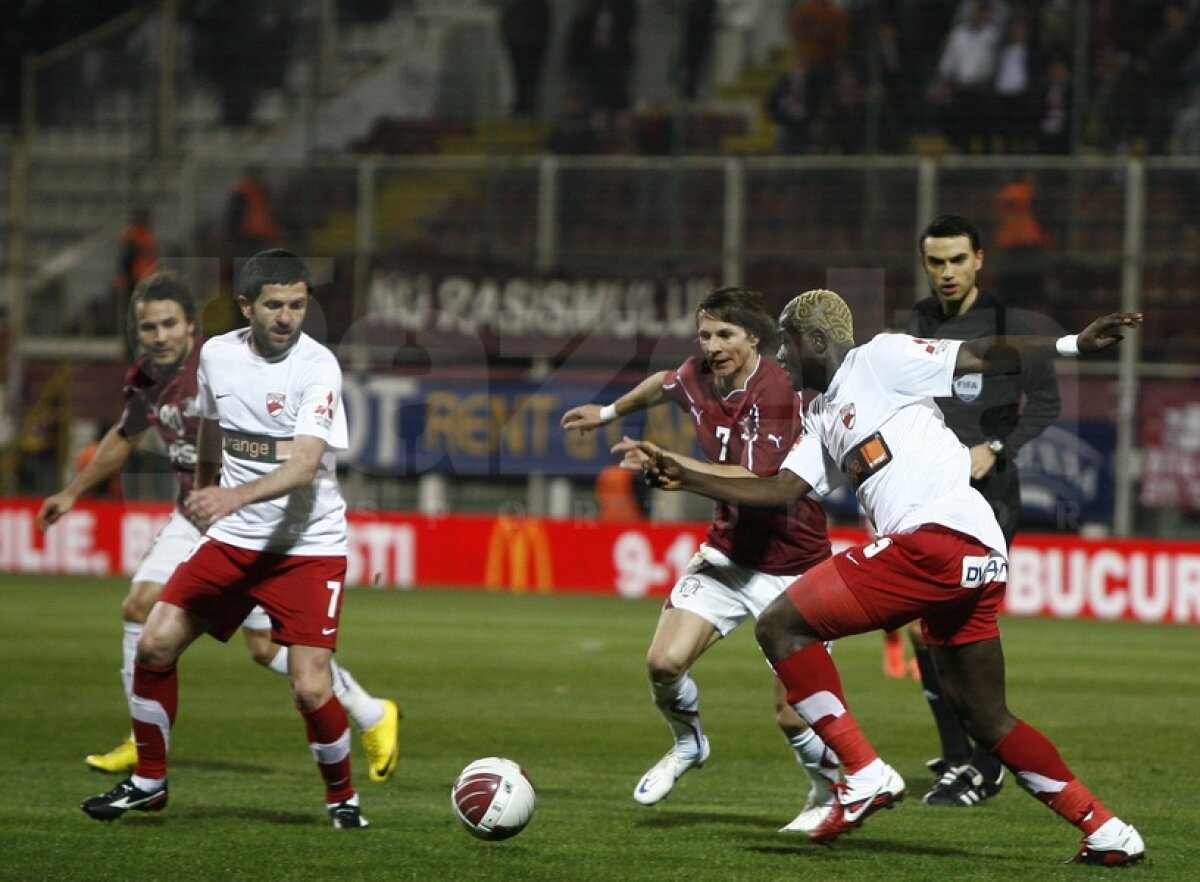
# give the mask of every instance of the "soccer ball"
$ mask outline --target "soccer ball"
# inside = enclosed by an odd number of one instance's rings
[[[514,761],[497,757],[486,757],[472,762],[464,768],[452,787],[451,802],[456,816],[462,825],[472,835],[483,840],[500,840],[509,838],[521,832],[531,819],[536,803],[536,791],[526,772]]]

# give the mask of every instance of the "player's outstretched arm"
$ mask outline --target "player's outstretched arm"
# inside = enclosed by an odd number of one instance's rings
[[[1132,313],[1112,313],[1095,320],[1076,336],[1076,345],[1080,353],[1089,353],[1103,350],[1119,343],[1124,337],[1119,329],[1136,327],[1143,323],[1144,315],[1141,311]]]
[[[652,468],[655,456],[665,453],[691,471],[730,477],[755,477],[754,473],[740,465],[722,465],[696,459],[686,455],[667,451],[653,443],[624,436],[622,440],[613,446],[609,452],[623,454],[623,459],[619,465],[625,470],[646,472]]]
[[[785,470],[768,477],[760,477],[748,472],[729,472],[730,468],[696,461],[688,457],[682,457],[643,442],[633,442],[640,445],[649,462],[646,472],[648,482],[657,487],[668,490],[686,490],[716,500],[744,504],[756,507],[779,507],[787,505],[811,492],[812,486],[792,472]]]
[[[621,417],[661,404],[667,400],[663,388],[666,372],[661,371],[644,379],[634,388],[609,405],[586,404],[572,408],[565,412],[560,421],[561,428],[565,430],[577,429],[581,431],[590,431]]]
[[[1037,336],[985,337],[964,342],[959,349],[955,364],[955,374],[974,373],[995,374],[1020,373],[1023,364],[1052,358],[1056,355],[1073,356],[1098,352],[1115,345],[1125,338],[1120,329],[1137,327],[1143,322],[1143,312],[1116,312],[1099,317],[1078,334],[1061,337]]]
[[[129,439],[114,426],[104,436],[94,457],[69,483],[63,490],[45,499],[37,515],[38,528],[43,531],[56,522],[72,508],[79,498],[120,471],[138,445],[140,435]]]

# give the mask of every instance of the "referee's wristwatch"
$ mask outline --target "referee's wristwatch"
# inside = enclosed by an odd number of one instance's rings
[[[988,439],[987,444],[988,448],[993,455],[998,458],[1002,456],[1006,449],[1006,443],[1003,438],[993,437]]]

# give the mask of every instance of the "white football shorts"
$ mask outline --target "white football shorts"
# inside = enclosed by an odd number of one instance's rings
[[[152,582],[161,585],[165,583],[176,568],[188,555],[201,538],[200,532],[191,521],[175,509],[168,520],[160,530],[139,565],[132,578],[132,582]],[[261,607],[256,606],[243,622],[241,627],[253,630],[269,631],[271,627],[269,617]]]
[[[703,543],[671,591],[669,601],[671,607],[688,611],[700,616],[715,627],[724,638],[750,616],[757,618],[768,605],[796,579],[798,575],[769,575],[734,563],[727,556]]]

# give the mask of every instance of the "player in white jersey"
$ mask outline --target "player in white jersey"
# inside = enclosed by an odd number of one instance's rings
[[[194,297],[180,276],[170,270],[160,270],[142,279],[133,292],[130,306],[135,346],[143,351],[125,375],[125,407],[117,424],[106,434],[96,455],[64,489],[46,499],[38,513],[38,527],[45,531],[71,510],[81,496],[120,472],[145,434],[153,428],[166,448],[178,482],[177,505],[137,567],[122,605],[123,630],[121,675],[127,704],[131,693],[136,646],[147,617],[169,576],[200,540],[201,534],[183,510],[184,501],[194,484],[195,448],[199,422],[195,407],[201,341],[196,336]],[[384,782],[393,775],[398,756],[398,708],[393,700],[376,698],[363,689],[349,672],[333,662],[334,691],[360,730],[371,781]],[[270,621],[262,609],[256,606],[241,626],[252,659],[278,675],[286,676],[288,649],[270,642]],[[110,752],[87,755],[86,764],[97,771],[125,774],[136,766],[137,754],[132,733]]]
[[[969,484],[969,453],[944,424],[933,398],[949,394],[956,373],[1015,373],[1021,362],[1102,350],[1120,341],[1119,328],[1140,325],[1141,313],[1112,314],[1096,320],[1080,334],[1059,339],[1041,337],[985,338],[965,342],[883,334],[855,349],[850,310],[836,293],[822,289],[802,294],[787,305],[780,319],[784,342],[779,353],[794,382],[822,393],[810,404],[805,431],[776,475],[766,478],[726,477],[645,444],[653,478],[669,489],[689,489],[712,498],[752,505],[777,505],[848,482],[853,485],[880,538],[842,552],[800,577],[759,618],[755,636],[788,691],[788,700],[842,760],[845,775],[833,812],[808,836],[815,842],[830,842],[904,797],[905,782],[872,748],[849,711],[835,666],[822,641],[882,628],[894,628],[919,617],[948,697],[970,735],[989,749],[1030,793],[1085,834],[1074,861],[1111,866],[1141,862],[1146,852],[1138,831],[1115,816],[1068,768],[1049,738],[1012,714],[1006,703],[1003,654],[995,615],[1005,589],[1007,552],[1002,532],[987,502]]]
[[[307,266],[292,253],[274,248],[251,257],[238,277],[238,305],[250,327],[208,340],[201,351],[196,406],[201,420],[197,442],[196,488],[184,500],[188,515],[207,535],[168,579],[139,639],[130,705],[138,756],[134,774],[109,792],[83,801],[81,808],[92,818],[111,821],[129,810],[160,811],[167,803],[167,751],[178,700],[176,661],[188,646],[204,632],[226,641],[256,603],[270,615],[273,641],[289,647],[288,674],[316,764],[325,784],[325,806],[336,828],[366,827],[352,783],[348,715],[334,694],[330,667],[339,625],[347,552],[345,505],[337,486],[333,452],[347,446],[340,368],[331,352],[301,332],[312,291]]]

